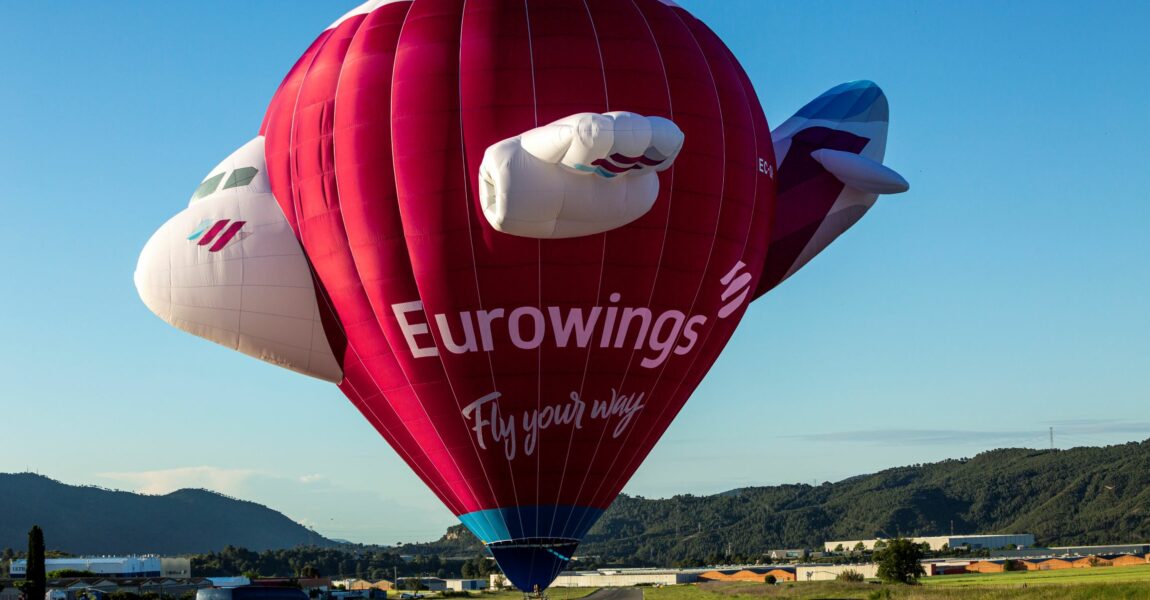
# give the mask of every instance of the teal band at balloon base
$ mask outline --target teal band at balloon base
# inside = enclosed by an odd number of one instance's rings
[[[480,510],[458,516],[460,521],[480,539],[487,544],[504,541],[539,538],[580,540],[603,513],[604,509],[572,505],[530,505]]]

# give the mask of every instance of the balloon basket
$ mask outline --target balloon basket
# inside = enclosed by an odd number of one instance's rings
[[[546,589],[537,589],[532,592],[524,592],[524,600],[550,600]]]

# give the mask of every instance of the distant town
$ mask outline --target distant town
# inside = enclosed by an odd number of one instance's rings
[[[837,580],[862,581],[880,578],[880,564],[874,558],[893,542],[913,545],[923,555],[918,561],[924,578],[1029,571],[1143,567],[1150,576],[1150,542],[1106,545],[1039,547],[1033,535],[1023,533],[825,541],[822,549],[778,549],[767,552],[754,564],[723,565],[683,568],[611,568],[565,571],[555,579],[552,588],[606,588],[638,586],[667,586],[715,582],[737,582],[766,584]],[[252,588],[278,588],[299,590],[310,599],[339,600],[440,597],[510,589],[510,584],[489,560],[483,577],[396,576],[379,579],[320,573],[312,565],[301,565],[292,576],[267,577],[254,573],[236,573],[224,576],[197,576],[189,557],[141,556],[60,556],[43,559],[46,576],[44,600],[219,600],[204,591]],[[0,600],[30,600],[23,584],[28,576],[29,559],[14,555],[0,563]]]

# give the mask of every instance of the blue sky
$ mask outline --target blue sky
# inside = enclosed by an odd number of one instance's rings
[[[1150,438],[1150,235],[1149,151],[1147,3],[961,2],[784,2],[679,0],[725,39],[751,76],[773,126],[836,83],[867,77],[881,84],[890,99],[892,115],[887,161],[913,184],[908,194],[883,199],[867,218],[800,273],[752,307],[723,355],[626,491],[650,497],[717,492],[739,486],[834,480],[887,467],[969,455],[1000,446],[1046,447],[1051,425],[1059,448]],[[4,258],[0,294],[0,472],[35,471],[67,482],[153,492],[202,486],[269,505],[331,537],[378,543],[431,539],[455,521],[333,386],[283,371],[179,332],[150,315],[131,283],[137,254],[153,230],[185,205],[192,190],[215,163],[253,136],[276,84],[314,36],[355,2],[276,2],[0,4],[0,201],[0,249]]]

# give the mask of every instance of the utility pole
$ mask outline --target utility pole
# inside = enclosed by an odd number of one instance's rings
[[[1054,429],[1052,425],[1049,429],[1050,443],[1050,449],[1053,450],[1054,448]]]

